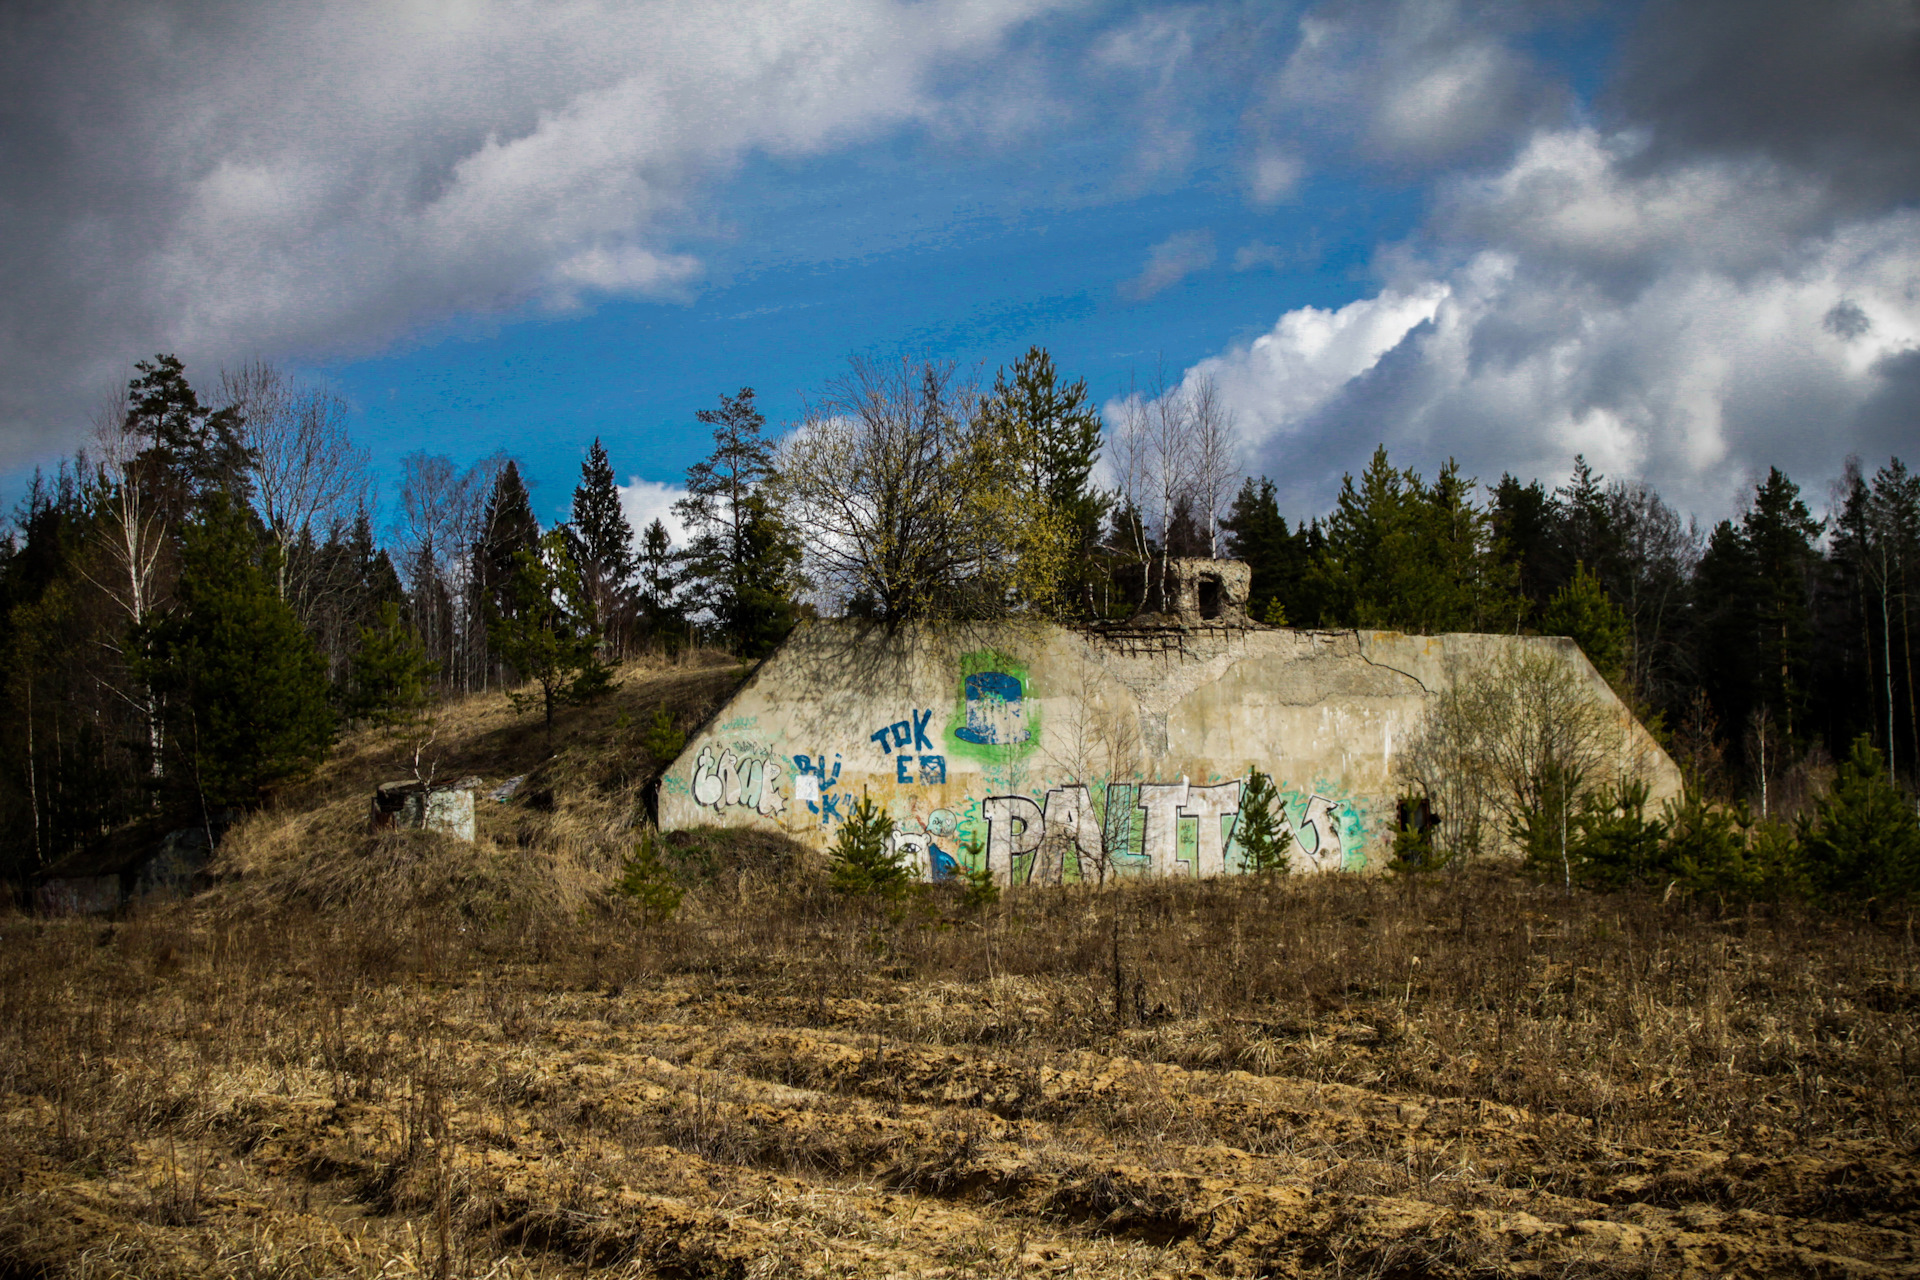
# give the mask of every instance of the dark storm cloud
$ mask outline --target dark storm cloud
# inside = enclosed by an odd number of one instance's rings
[[[1625,118],[1646,124],[1653,134],[1642,164],[1686,163],[1699,156],[1760,157],[1822,180],[1845,210],[1861,211],[1920,197],[1920,7],[1908,0],[1655,0],[1632,35],[1609,105]]]

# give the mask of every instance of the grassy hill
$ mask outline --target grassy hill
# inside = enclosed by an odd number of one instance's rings
[[[206,895],[113,922],[0,917],[0,1280],[16,1277],[1313,1275],[1438,1276],[1855,1275],[1912,1272],[1920,1255],[1920,995],[1910,919],[1836,919],[1795,907],[1739,912],[1674,896],[1571,894],[1489,867],[1414,883],[1344,875],[1018,890],[985,907],[934,893],[889,906],[834,896],[811,855],[768,834],[680,832],[659,847],[686,894],[671,919],[652,919],[608,888],[639,834],[642,789],[662,765],[643,744],[657,707],[688,728],[742,678],[731,661],[699,655],[676,667],[631,667],[608,702],[564,713],[549,755],[538,718],[491,694],[446,709],[423,756],[438,777],[527,778],[509,804],[483,801],[474,845],[422,833],[366,834],[373,785],[413,774],[413,740],[370,732],[350,738],[319,776],[233,830]]]

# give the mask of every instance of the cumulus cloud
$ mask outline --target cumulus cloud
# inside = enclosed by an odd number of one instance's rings
[[[1614,476],[1644,478],[1702,514],[1725,514],[1768,465],[1782,465],[1816,497],[1850,451],[1876,458],[1911,448],[1920,394],[1920,9],[1870,0],[1811,7],[1786,0],[1653,0],[1626,41],[1620,71],[1591,121],[1578,123],[1515,42],[1530,19],[1525,8],[1457,0],[1332,0],[1302,16],[1299,42],[1252,118],[1257,136],[1289,129],[1323,148],[1341,140],[1385,165],[1447,164],[1418,233],[1378,254],[1379,287],[1340,310],[1293,309],[1262,337],[1197,364],[1186,377],[1214,379],[1245,429],[1249,466],[1274,476],[1301,510],[1324,509],[1342,472],[1360,466],[1376,441],[1427,468],[1455,455],[1470,473],[1563,476],[1575,451]],[[1235,255],[1242,269],[1271,260],[1258,243]]]
[[[1216,258],[1214,235],[1209,229],[1175,233],[1152,247],[1140,274],[1119,285],[1120,296],[1131,301],[1145,301],[1175,285],[1188,276],[1211,266]]]
[[[721,7],[695,0],[553,5],[309,0],[267,6],[218,0],[127,6],[84,0],[69,5],[11,6],[0,16],[0,73],[8,84],[0,159],[0,293],[12,300],[0,314],[0,468],[47,450],[99,389],[125,377],[134,356],[177,349],[192,367],[256,352],[372,347],[448,315],[539,302],[566,307],[603,293],[679,296],[698,278],[699,262],[676,243],[697,220],[700,186],[753,151],[802,157],[911,124],[940,129],[967,115],[966,94],[989,95],[1003,114],[1019,96],[993,87],[994,58],[1014,31],[1053,0],[749,0]]]
[[[1769,464],[1812,483],[1832,473],[1850,449],[1875,457],[1911,446],[1911,424],[1920,418],[1920,381],[1912,372],[1920,345],[1920,212],[1898,209],[1821,234],[1806,232],[1791,178],[1762,179],[1779,200],[1757,200],[1718,160],[1636,174],[1637,147],[1576,131],[1542,136],[1504,172],[1453,191],[1442,226],[1473,231],[1440,247],[1460,256],[1401,261],[1397,283],[1333,313],[1308,307],[1287,312],[1266,336],[1198,364],[1186,377],[1212,376],[1245,426],[1252,467],[1273,474],[1307,510],[1324,505],[1339,474],[1358,465],[1376,441],[1425,466],[1456,455],[1470,473],[1559,476],[1577,451],[1606,473],[1650,479],[1683,505],[1723,513]]]
[[[635,533],[637,551],[643,540],[646,529],[656,519],[660,520],[675,547],[683,547],[687,540],[685,526],[672,510],[672,505],[687,496],[687,490],[669,484],[632,477],[626,484],[618,486],[618,490],[622,511]]]

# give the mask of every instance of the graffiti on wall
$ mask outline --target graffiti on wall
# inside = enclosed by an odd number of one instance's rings
[[[810,813],[818,816],[823,826],[842,818],[840,802],[847,798],[850,813],[851,801],[844,793],[835,791],[841,774],[842,761],[837,753],[833,758],[830,774],[826,753],[820,752],[815,755],[797,754],[792,757],[795,770],[794,788],[797,801],[804,804]]]
[[[1049,789],[1039,801],[1027,795],[990,795],[982,805],[986,867],[1005,882],[1050,884],[1096,878],[1103,872],[1203,878],[1243,871],[1246,867],[1236,837],[1244,783],[1238,780],[1198,786],[1183,780],[1177,783],[1108,784],[1097,788],[1077,784]],[[1316,792],[1292,803],[1284,798],[1276,803],[1275,815],[1293,841],[1290,856],[1299,870],[1337,869],[1345,865],[1342,804]]]
[[[1114,875],[1207,878],[1243,872],[1247,860],[1237,838],[1246,779],[1212,775],[1202,781],[1097,780],[1047,787],[1040,761],[1042,703],[1020,658],[999,650],[983,650],[962,655],[945,724],[938,709],[902,700],[865,723],[867,747],[847,747],[847,758],[822,750],[786,754],[796,742],[773,748],[755,738],[755,717],[737,717],[716,727],[728,737],[698,746],[690,772],[669,774],[662,789],[718,814],[741,809],[774,820],[796,835],[847,820],[862,795],[871,794],[895,822],[890,847],[923,879],[941,879],[969,871],[988,871],[1001,883],[1059,884]],[[1281,781],[1273,815],[1290,838],[1290,865],[1301,871],[1364,867],[1371,828],[1367,800],[1349,796],[1340,779],[1322,779],[1300,789]]]
[[[957,815],[945,808],[936,810],[923,821],[913,817],[898,821],[887,845],[896,859],[922,879],[943,880],[961,874],[962,862],[956,840],[960,825]]]
[[[967,756],[991,762],[1027,755],[1038,743],[1040,734],[1040,709],[1030,690],[1027,667],[1011,655],[991,650],[982,650],[961,656],[956,708],[944,735],[951,750]]]
[[[868,736],[893,763],[895,781],[900,785],[937,785],[946,783],[947,763],[945,755],[938,752],[927,731],[935,713],[931,709],[908,712],[908,718],[884,725]]]
[[[785,811],[786,803],[779,785],[783,769],[782,758],[771,753],[741,755],[727,748],[716,753],[713,746],[704,746],[696,758],[691,784],[694,803],[721,811],[728,807],[748,808],[766,817],[778,817]]]

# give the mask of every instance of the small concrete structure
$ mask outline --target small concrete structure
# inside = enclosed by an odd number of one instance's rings
[[[1644,777],[1654,805],[1681,792],[1680,772],[1569,639],[1546,637],[1279,629],[1227,621],[1245,608],[1245,567],[1201,561],[1177,578],[1196,622],[1156,615],[1135,626],[1081,630],[1043,623],[909,624],[892,629],[851,620],[803,623],[689,742],[661,779],[657,818],[663,831],[715,824],[773,828],[823,850],[863,797],[894,819],[894,847],[928,877],[983,868],[1004,884],[1095,878],[1109,874],[1210,876],[1240,871],[1245,863],[1235,837],[1242,793],[1253,768],[1271,776],[1280,794],[1274,814],[1292,835],[1295,870],[1362,869],[1386,862],[1406,785],[1394,762],[1421,734],[1431,702],[1454,681],[1524,653],[1562,668],[1620,727],[1619,746],[1606,774]]]
[[[1178,558],[1167,562],[1174,616],[1186,625],[1212,624],[1244,627],[1250,623],[1246,610],[1251,584],[1251,567],[1243,561],[1193,558]]]
[[[58,861],[38,875],[34,888],[34,910],[45,915],[110,913],[137,898],[183,898],[192,892],[214,849],[208,828],[195,826],[158,833],[151,824],[141,823],[118,830]],[[217,837],[225,822],[210,833]]]
[[[471,842],[476,838],[475,793],[482,784],[480,778],[466,778],[454,783],[428,784],[410,780],[385,783],[378,787],[370,805],[369,828],[371,832],[394,829],[415,829],[439,832]]]

